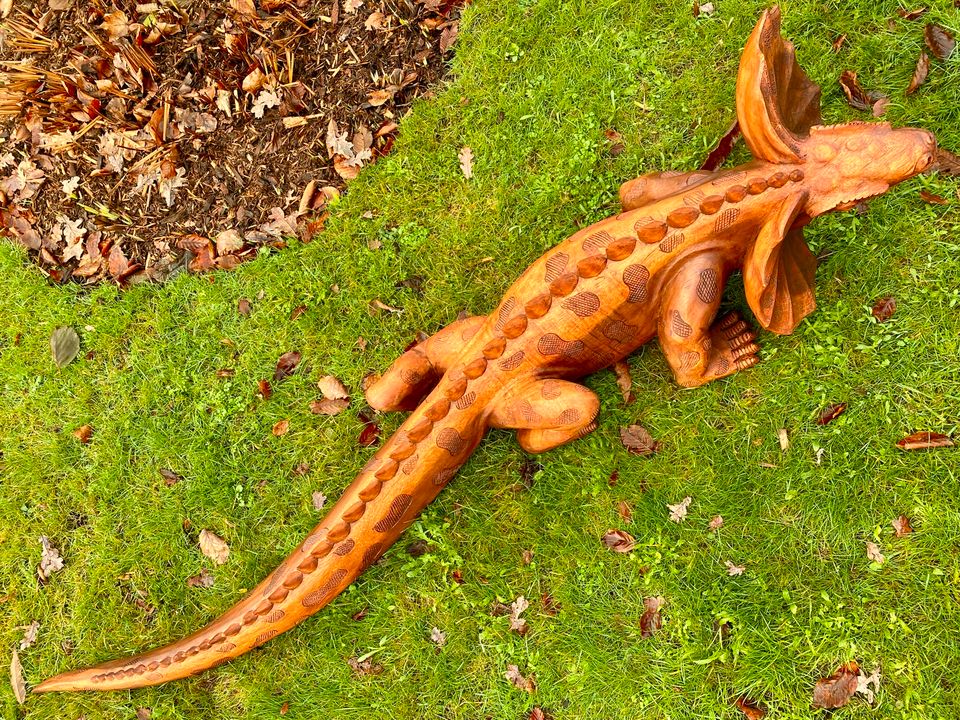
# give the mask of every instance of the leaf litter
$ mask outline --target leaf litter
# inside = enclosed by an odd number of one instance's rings
[[[382,0],[285,0],[217,0],[209,3],[57,2],[24,4],[2,24],[5,41],[0,50],[0,133],[8,150],[0,160],[0,229],[25,247],[52,281],[133,283],[164,280],[175,272],[228,269],[256,256],[262,247],[283,248],[289,235],[308,241],[322,226],[327,206],[361,169],[392,150],[400,118],[417,98],[427,96],[446,68],[445,57],[456,40],[462,1],[389,3]],[[327,136],[332,123],[339,152],[328,153]],[[228,247],[219,241],[225,231],[234,239]]]

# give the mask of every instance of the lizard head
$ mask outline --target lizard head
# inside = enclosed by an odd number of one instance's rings
[[[812,126],[800,149],[810,192],[805,211],[811,218],[829,211],[852,209],[858,202],[884,193],[893,185],[910,178],[930,168],[936,159],[937,143],[933,134],[927,130],[911,128],[892,128],[888,123],[855,122],[832,126]]]

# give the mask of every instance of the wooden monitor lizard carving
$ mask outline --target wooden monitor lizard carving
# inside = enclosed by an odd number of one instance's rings
[[[368,404],[380,410],[412,410],[411,415],[366,465],[329,513],[280,567],[228,612],[191,636],[142,655],[58,675],[40,684],[33,691],[114,690],[152,685],[192,675],[236,657],[282,633],[325,606],[387,550],[459,470],[490,427],[515,429],[522,448],[538,454],[593,431],[600,403],[594,393],[574,380],[620,360],[656,335],[679,384],[694,387],[750,367],[758,362],[756,335],[736,313],[715,320],[726,281],[733,271],[741,270],[750,307],[763,329],[788,335],[815,306],[813,287],[816,261],[804,241],[801,227],[823,213],[847,208],[931,167],[937,151],[934,135],[921,129],[894,129],[884,122],[820,126],[819,89],[796,63],[793,46],[781,37],[779,9],[765,11],[749,38],[741,60],[736,93],[738,119],[754,161],[719,172],[653,173],[625,183],[620,190],[623,212],[580,231],[533,263],[514,284],[491,315],[457,321],[402,355],[367,392]]]

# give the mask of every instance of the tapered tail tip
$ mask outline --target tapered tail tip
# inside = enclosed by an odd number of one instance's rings
[[[92,683],[89,673],[82,671],[74,671],[60,674],[45,680],[39,684],[32,688],[32,693],[37,694],[51,692],[89,690],[99,689]]]

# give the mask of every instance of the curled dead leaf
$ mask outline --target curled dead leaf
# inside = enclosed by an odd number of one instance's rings
[[[880,323],[885,322],[891,318],[896,311],[897,306],[896,299],[891,296],[885,296],[876,300],[871,310],[872,316]]]
[[[662,617],[660,611],[665,602],[663,597],[657,596],[655,597],[648,597],[644,599],[644,604],[645,610],[640,620],[641,634],[642,639],[651,637],[662,628]]]
[[[823,709],[834,709],[846,705],[856,690],[858,685],[859,665],[853,661],[841,666],[832,676],[818,680],[815,686],[813,694],[813,707]]]
[[[279,437],[286,435],[289,430],[289,419],[283,419],[274,424],[272,429],[272,433],[274,436]]]
[[[679,524],[687,515],[689,506],[692,501],[691,496],[686,496],[681,502],[673,505],[669,504],[667,506],[670,511],[669,520]]]
[[[818,417],[817,422],[818,425],[824,425],[828,424],[846,412],[847,407],[847,403],[837,403],[829,406],[822,411]]]
[[[930,59],[926,52],[921,51],[914,73],[906,90],[906,94],[909,95],[916,91],[926,81],[930,67]]]
[[[627,553],[633,550],[635,546],[635,541],[634,537],[625,531],[617,529],[609,529],[602,535],[601,539],[605,546],[612,551],[620,553]]]
[[[92,435],[92,426],[88,424],[85,424],[74,430],[72,434],[83,444],[87,444],[90,442]]]
[[[855,71],[846,70],[841,73],[839,82],[847,99],[849,105],[859,110],[869,110],[873,111],[876,103],[885,97],[877,92],[863,90]]]
[[[279,381],[293,374],[301,361],[301,354],[297,351],[289,351],[280,356],[277,363],[273,377],[274,381]]]
[[[948,199],[940,195],[930,192],[925,189],[921,189],[919,194],[922,199],[929,204],[946,205],[950,203]]]
[[[734,704],[743,714],[749,720],[762,720],[767,714],[766,708],[761,704],[745,696],[740,696],[735,700]]]
[[[914,530],[908,517],[902,514],[892,521],[892,525],[894,529],[894,536],[897,538],[901,538],[914,532]]]
[[[23,670],[17,650],[13,650],[10,667],[10,681],[13,692],[18,704],[24,704],[26,700],[26,687],[23,675]]]
[[[896,443],[897,447],[905,451],[921,450],[953,447],[954,443],[950,437],[940,433],[935,432],[921,431],[912,434],[900,440]]]
[[[536,683],[533,675],[526,677],[521,673],[517,665],[509,664],[505,673],[505,678],[516,688],[532,694],[536,689]]]
[[[621,360],[614,364],[613,369],[616,376],[617,384],[619,388],[625,404],[630,404],[634,402],[635,396],[632,390],[632,378],[630,372],[630,365],[625,361]]]
[[[459,152],[458,157],[461,170],[466,179],[471,179],[473,174],[473,150],[468,146],[463,146]]]

